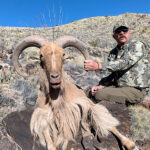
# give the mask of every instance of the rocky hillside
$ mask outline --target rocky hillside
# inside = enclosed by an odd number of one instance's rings
[[[45,37],[50,40],[54,39],[62,35],[72,35],[78,38],[84,42],[88,45],[93,47],[97,47],[103,50],[107,50],[111,49],[114,45],[114,41],[111,35],[112,35],[112,29],[115,22],[121,19],[124,19],[129,25],[132,32],[132,37],[138,39],[143,40],[148,43],[150,43],[149,35],[150,31],[150,14],[141,14],[129,13],[125,13],[125,14],[117,16],[112,16],[96,17],[88,18],[73,22],[69,24],[53,27],[55,28],[25,28],[5,27],[0,27],[0,44],[5,47],[3,48],[8,51],[12,49],[15,45],[19,41],[23,38],[30,35],[35,35],[35,34],[44,36]],[[90,52],[93,53],[95,52]]]
[[[12,54],[15,47],[17,43],[27,36],[32,35],[40,35],[50,40],[56,39],[58,37],[64,35],[71,35],[81,40],[86,44],[90,54],[90,57],[99,61],[104,61],[110,49],[111,49],[116,45],[115,41],[112,37],[112,30],[114,25],[117,20],[124,19],[129,24],[133,38],[140,40],[146,43],[150,49],[150,40],[149,36],[150,32],[150,14],[126,13],[118,16],[112,16],[96,17],[88,18],[73,22],[69,24],[58,26],[51,28],[46,27],[42,28],[28,28],[6,27],[0,27],[0,91],[0,125],[3,118],[8,114],[14,111],[23,110],[30,107],[31,108],[35,107],[36,100],[37,96],[37,92],[39,87],[39,78],[38,74],[32,75],[29,78],[25,79],[19,76],[14,70],[12,63]],[[66,61],[64,65],[66,71],[71,77],[75,83],[83,88],[97,84],[99,80],[103,75],[98,73],[89,72],[83,77],[78,76],[83,72],[83,59],[82,55],[75,50],[70,48],[65,51],[70,55],[75,57],[74,59]],[[149,111],[142,109],[138,110],[131,106],[130,111],[132,118],[132,137],[136,139],[144,139],[150,138],[150,125],[149,127],[150,120],[147,121],[150,115]],[[31,60],[32,56],[38,55],[38,50],[34,48],[30,48],[21,57],[21,62],[28,65],[24,66],[31,71],[31,74],[39,69],[34,65],[39,63],[38,60]],[[144,117],[146,112],[146,121],[145,118],[142,120],[142,115],[140,116],[143,124],[139,128],[139,123],[135,122],[135,118],[138,114],[140,110]],[[4,136],[5,137],[3,132],[0,132],[0,143]]]

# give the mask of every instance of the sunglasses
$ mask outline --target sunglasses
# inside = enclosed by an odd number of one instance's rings
[[[120,29],[117,29],[115,32],[115,34],[120,34],[118,33],[124,32],[124,33],[128,31],[128,28],[124,28]]]

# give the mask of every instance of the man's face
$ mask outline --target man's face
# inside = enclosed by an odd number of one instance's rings
[[[122,45],[128,41],[130,37],[130,32],[128,28],[126,27],[118,27],[120,28],[116,29],[113,35],[114,39],[116,40],[119,45]]]

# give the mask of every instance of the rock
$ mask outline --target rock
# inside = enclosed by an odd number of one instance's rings
[[[94,143],[93,136],[89,136],[85,138],[82,140],[82,143],[84,147],[84,149],[89,150],[95,150],[94,145]]]
[[[18,112],[14,112],[10,114],[3,120],[3,124],[5,124],[6,128],[6,129],[11,137],[12,137],[17,144],[23,149],[21,150],[31,150],[33,145],[34,147],[35,145],[35,149],[41,150],[45,150],[40,146],[39,146],[33,142],[33,137],[31,135],[29,128],[31,115],[33,111],[32,109],[29,109],[24,111]]]
[[[14,49],[10,49],[6,52],[8,52],[8,54],[12,54]]]
[[[128,108],[124,105],[122,104],[118,104],[111,102],[103,101],[99,103],[103,105],[111,112],[112,116],[116,117],[120,122],[120,124],[117,128],[121,134],[126,135],[124,136],[130,137],[130,117]],[[107,150],[122,150],[120,141],[114,137],[114,136],[110,134],[107,138],[105,138],[101,137],[101,142],[100,147]]]
[[[36,66],[33,64],[27,64],[26,66],[26,70],[29,75],[31,75],[35,74],[35,70],[34,70]]]
[[[29,129],[29,124],[32,112],[33,112],[33,109],[29,109],[19,112],[14,112],[10,114],[5,118],[4,117],[3,123],[5,124],[6,128],[6,129],[9,134],[14,140],[22,149],[23,150],[31,150],[34,142]],[[69,150],[72,148],[74,148],[76,150],[95,150],[96,148],[102,150],[104,149],[109,150],[120,150],[121,145],[113,135],[110,135],[106,138],[101,137],[101,138],[97,140],[96,138],[92,139],[91,137],[82,138],[81,134],[80,132],[78,136],[76,139],[77,142],[76,143],[70,142],[67,150]],[[130,119],[128,111],[128,109],[124,106],[120,104],[110,103],[106,102],[102,102],[102,104],[106,106],[114,116],[118,118],[121,123],[121,124],[118,128],[121,133],[127,136],[129,136],[130,132]],[[38,150],[44,150],[43,147],[39,146],[36,144],[33,145],[36,147],[38,147]]]
[[[0,150],[16,150],[16,148],[15,143],[11,143],[9,139],[7,138],[3,138],[5,139],[0,140]]]
[[[9,106],[14,107],[12,106],[16,106],[16,104],[14,100],[14,99],[11,98],[7,96],[0,94],[0,107]]]

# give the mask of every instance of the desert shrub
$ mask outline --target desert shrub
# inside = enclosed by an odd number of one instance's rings
[[[0,83],[11,83],[12,82],[14,78],[14,74],[9,70],[5,72],[0,71]]]
[[[93,47],[98,47],[99,45],[99,39],[97,39],[87,42]]]

